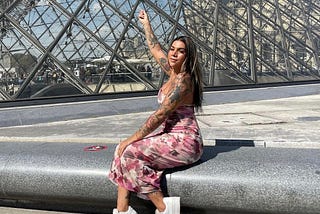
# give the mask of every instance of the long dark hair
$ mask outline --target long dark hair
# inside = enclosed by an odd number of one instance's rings
[[[193,87],[193,100],[196,111],[197,111],[201,110],[203,98],[203,88],[202,73],[201,68],[198,57],[197,48],[195,44],[191,38],[186,36],[182,36],[175,38],[172,42],[170,46],[171,46],[174,41],[181,41],[185,44],[186,48],[186,57],[181,69],[186,72],[190,74],[191,76]]]

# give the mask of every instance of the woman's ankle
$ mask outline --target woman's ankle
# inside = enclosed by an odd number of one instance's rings
[[[113,214],[137,214],[137,213],[130,205],[126,211],[119,211],[118,209],[114,209],[113,212]]]
[[[119,212],[127,212],[129,210],[129,206],[123,206],[119,207],[117,206],[118,213]]]
[[[156,207],[159,212],[161,212],[165,211],[166,207],[166,206],[163,200],[163,196],[162,192],[158,191],[157,192],[149,193],[148,196],[149,198],[153,203]]]

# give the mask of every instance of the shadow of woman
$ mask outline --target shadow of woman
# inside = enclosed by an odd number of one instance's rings
[[[170,168],[172,169],[166,169],[163,175],[161,182],[161,188],[165,196],[168,196],[167,182],[166,175],[181,171],[183,171],[202,164],[213,159],[221,153],[224,153],[233,151],[238,149],[242,147],[254,147],[254,141],[250,140],[227,139],[226,139],[216,139],[215,142],[216,142],[214,146],[212,146],[208,145],[203,147],[203,153],[200,159],[196,162],[192,164],[180,167]]]

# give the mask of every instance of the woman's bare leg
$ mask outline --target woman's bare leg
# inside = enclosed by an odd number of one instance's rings
[[[162,192],[158,191],[150,193],[149,192],[148,196],[150,200],[151,200],[158,210],[159,212],[163,212],[166,208],[166,206],[163,200],[163,196]]]
[[[124,212],[128,210],[129,208],[130,192],[126,189],[118,185],[118,189],[117,206],[117,210],[120,212]]]

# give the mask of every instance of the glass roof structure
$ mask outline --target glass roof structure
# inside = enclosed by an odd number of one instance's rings
[[[175,36],[186,35],[192,38],[198,45],[203,72],[205,87],[265,84],[320,80],[320,1],[316,0],[7,0],[0,3],[0,100],[4,101],[62,96],[85,95],[154,90],[158,89],[166,79],[148,51],[142,27],[137,18],[139,12],[142,8],[148,12],[155,34],[165,50]]]

